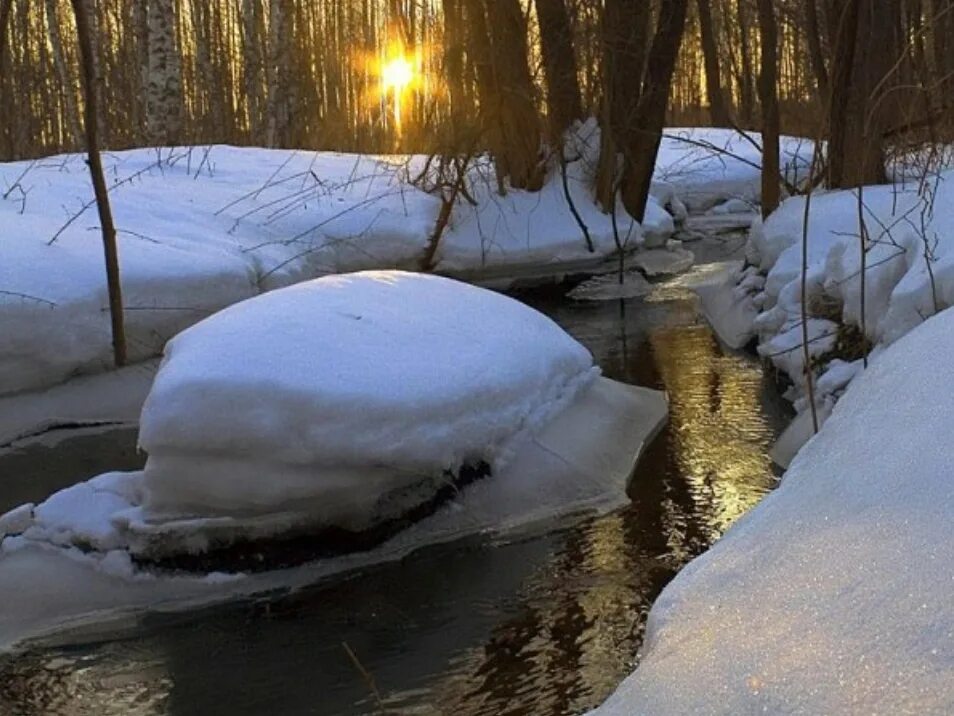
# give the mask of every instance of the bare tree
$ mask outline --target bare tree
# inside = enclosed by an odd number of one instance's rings
[[[117,367],[125,365],[127,358],[122,296],[119,268],[119,262],[115,228],[110,207],[108,192],[100,156],[98,131],[99,127],[98,98],[94,42],[91,34],[89,17],[85,0],[71,0],[77,29],[83,72],[85,104],[85,127],[88,161],[101,227],[105,258],[111,322],[114,362]]]
[[[621,188],[623,202],[630,215],[641,222],[644,217],[667,109],[672,77],[682,40],[689,0],[662,0],[655,33],[648,58],[643,87],[633,122],[633,131],[627,132],[627,139],[623,147],[624,167]]]
[[[701,42],[703,51],[706,82],[706,92],[709,105],[710,116],[713,126],[722,127],[727,127],[731,124],[723,93],[721,78],[719,54],[713,23],[710,0],[697,0]]]

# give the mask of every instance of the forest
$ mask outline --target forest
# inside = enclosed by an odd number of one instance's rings
[[[950,478],[954,370],[954,0],[0,0],[0,713],[74,716],[320,714],[572,715],[954,713],[954,482]]]

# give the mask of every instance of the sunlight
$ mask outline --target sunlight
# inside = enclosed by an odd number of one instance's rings
[[[392,104],[395,129],[400,135],[402,127],[402,99],[418,78],[414,63],[405,53],[403,47],[398,45],[390,47],[389,58],[382,61],[380,67],[381,95],[387,101],[389,94]]]

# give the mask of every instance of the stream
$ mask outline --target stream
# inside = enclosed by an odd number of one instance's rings
[[[724,352],[697,310],[693,295],[676,280],[657,284],[647,298],[576,304],[555,287],[517,295],[549,315],[589,348],[608,377],[669,392],[670,423],[644,455],[629,489],[631,504],[619,512],[556,526],[549,533],[511,543],[462,542],[424,549],[397,563],[383,565],[296,592],[181,613],[147,615],[109,639],[65,646],[49,645],[0,660],[0,714],[127,715],[166,714],[453,714],[457,716],[579,714],[599,704],[634,667],[648,610],[659,592],[685,563],[702,552],[777,483],[768,451],[790,414],[756,358]],[[138,467],[134,430],[62,434],[55,444],[3,455],[0,465],[0,511],[105,470]]]

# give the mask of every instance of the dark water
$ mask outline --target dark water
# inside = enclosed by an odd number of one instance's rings
[[[424,550],[407,559],[303,592],[172,616],[151,616],[111,641],[40,650],[0,662],[0,714],[230,714],[550,714],[577,714],[599,704],[633,668],[647,611],[660,590],[688,560],[705,549],[775,484],[767,451],[786,417],[772,386],[754,359],[724,353],[698,316],[691,298],[679,289],[661,287],[648,299],[586,305],[570,303],[553,292],[521,297],[547,312],[591,349],[607,376],[667,390],[671,401],[670,425],[647,452],[630,488],[630,507],[538,538],[507,545],[465,543]],[[79,452],[112,451],[136,461],[128,431],[82,443]],[[18,455],[20,466],[42,473],[57,451],[76,451],[77,444],[62,444],[57,448]],[[0,474],[7,474],[7,457],[0,457]]]

